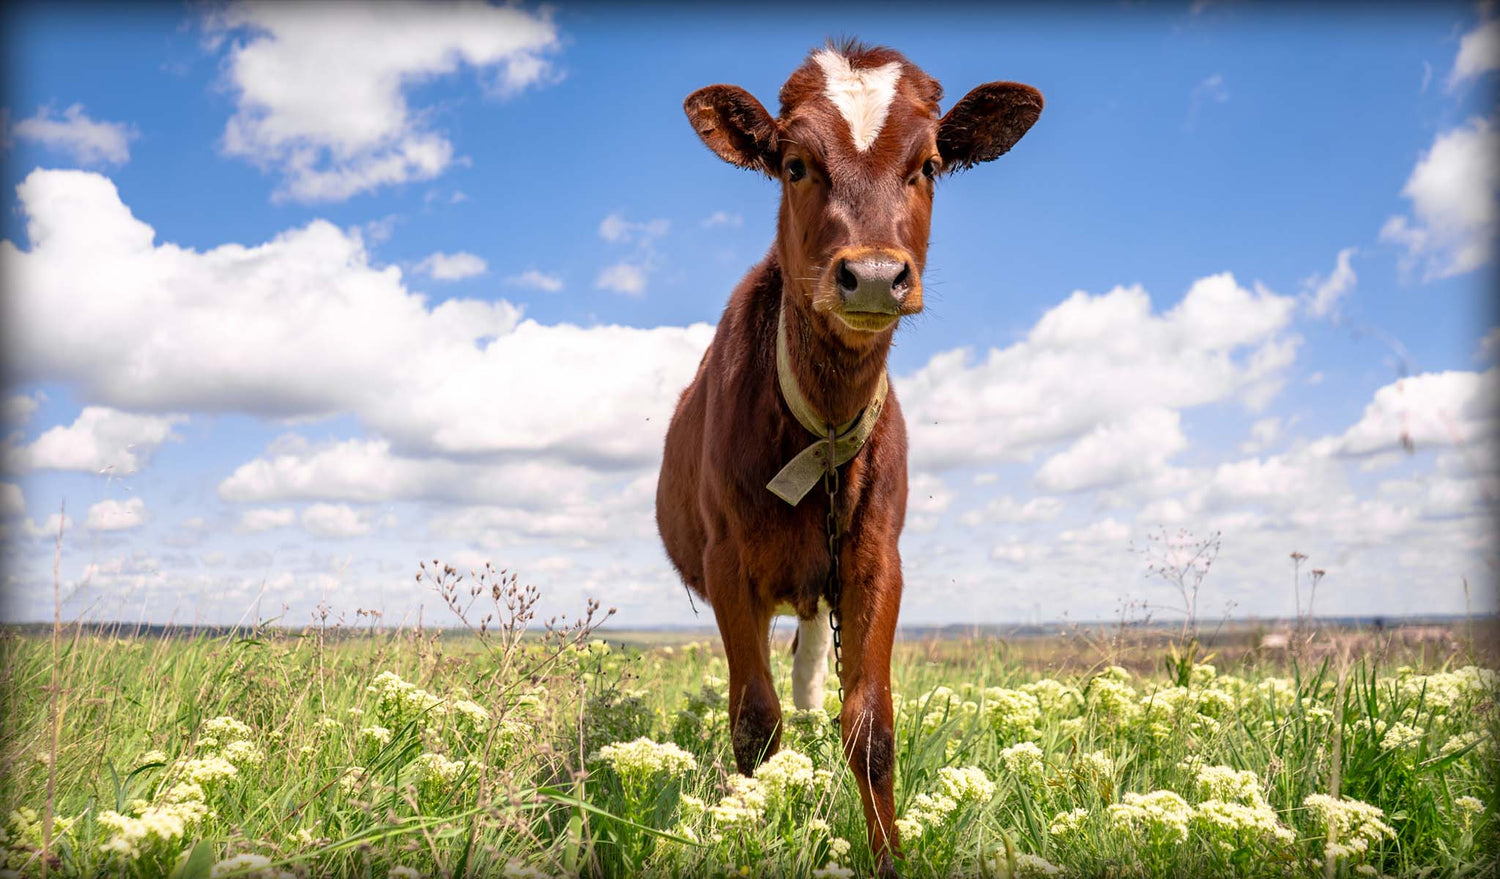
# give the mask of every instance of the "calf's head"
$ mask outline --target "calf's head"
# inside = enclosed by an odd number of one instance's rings
[[[781,266],[789,288],[829,330],[850,345],[864,345],[889,336],[901,316],[920,312],[935,181],[939,176],[997,158],[1009,150],[1035,122],[1044,106],[1041,94],[1031,86],[997,81],[976,87],[940,118],[941,85],[895,51],[847,43],[814,52],[780,89],[780,114],[774,119],[754,97],[738,86],[713,84],[688,96],[683,108],[704,143],[727,162],[763,173],[782,182],[778,237]]]

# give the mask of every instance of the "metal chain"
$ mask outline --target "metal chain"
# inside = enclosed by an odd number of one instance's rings
[[[842,669],[841,638],[841,599],[842,587],[840,571],[840,530],[838,510],[839,477],[835,457],[836,445],[835,428],[830,426],[828,432],[828,442],[823,483],[829,502],[829,507],[825,522],[830,559],[827,581],[825,585],[825,597],[829,604],[829,622],[832,634],[835,670],[837,676],[839,700],[842,705],[844,697]]]

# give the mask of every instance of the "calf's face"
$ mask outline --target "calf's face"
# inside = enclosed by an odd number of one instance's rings
[[[778,238],[783,273],[790,288],[808,303],[827,329],[852,346],[866,345],[891,333],[901,316],[920,312],[935,181],[939,176],[997,158],[1011,148],[1039,117],[1043,102],[1037,90],[1017,83],[995,82],[976,87],[940,118],[941,85],[893,50],[848,44],[815,52],[782,86],[780,115],[774,119],[752,95],[737,86],[715,85],[696,91],[685,100],[685,111],[704,143],[727,162],[775,177],[782,185]]]

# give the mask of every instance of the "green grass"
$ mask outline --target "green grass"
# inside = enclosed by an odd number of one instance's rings
[[[443,875],[838,875],[870,869],[862,813],[835,731],[823,712],[787,712],[781,756],[750,785],[734,777],[725,710],[725,661],[710,642],[612,649],[579,627],[548,638],[519,635],[530,608],[513,588],[484,633],[267,631],[248,637],[109,637],[68,629],[57,642],[14,632],[0,639],[5,724],[0,743],[5,868],[31,875],[67,876],[207,875],[211,864],[254,854],[239,875],[360,876]],[[1459,667],[1403,669],[1388,658],[1307,659],[1273,666],[1250,656],[1219,670],[1181,658],[1132,675],[1100,656],[1050,677],[1016,662],[998,641],[900,644],[894,670],[898,720],[898,803],[908,876],[1015,875],[1206,876],[1495,875],[1497,711],[1494,674]],[[1345,826],[1331,842],[1351,850],[1329,862],[1327,829],[1324,799],[1337,794],[1380,809],[1377,822]],[[774,659],[780,692],[789,693],[789,656],[779,648]],[[57,823],[44,841],[49,781]],[[601,751],[644,736],[661,745]],[[57,741],[51,743],[54,671]]]

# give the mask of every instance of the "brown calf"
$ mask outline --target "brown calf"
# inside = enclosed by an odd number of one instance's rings
[[[900,317],[920,312],[935,178],[998,157],[1013,147],[1043,109],[1041,95],[1029,86],[999,81],[977,87],[940,118],[941,86],[894,50],[848,43],[815,52],[783,85],[777,119],[743,88],[709,85],[686,98],[685,111],[704,144],[729,163],[759,171],[783,183],[777,237],[769,253],[735,288],[695,377],[682,395],[668,432],[657,496],[657,521],[668,555],[688,586],[711,603],[728,658],[733,747],[738,769],[748,775],[779,746],[781,711],[769,668],[769,625],[778,612],[800,618],[794,662],[794,703],[800,708],[821,707],[830,631],[819,602],[827,608],[830,555],[825,526],[831,496],[822,486],[767,487],[787,463],[816,444],[809,418],[842,432],[863,421],[874,429],[837,473],[839,617],[842,636],[842,742],[861,793],[872,853],[881,872],[891,872],[899,852],[893,802],[894,746],[889,660],[903,585],[898,543],[907,495],[906,426],[893,392],[884,399],[886,359]],[[779,325],[789,373],[778,377]],[[807,405],[800,418],[787,401],[800,393]]]

